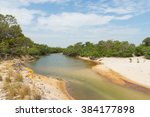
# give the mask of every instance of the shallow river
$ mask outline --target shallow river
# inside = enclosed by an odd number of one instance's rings
[[[60,54],[50,54],[52,55],[42,57],[38,60],[29,64],[28,66],[34,70],[37,73],[49,76],[51,76],[65,80],[66,82],[67,89],[70,95],[76,99],[94,99],[92,100],[101,99],[150,99],[150,95],[145,93],[128,88],[117,85],[113,83],[102,77],[96,73],[90,68],[95,65],[93,64],[95,63],[85,61],[70,57]]]

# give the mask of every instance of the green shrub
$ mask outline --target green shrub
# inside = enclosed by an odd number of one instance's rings
[[[145,53],[145,57],[146,59],[150,59],[150,51],[149,51]]]
[[[31,55],[40,55],[40,52],[38,48],[34,47],[30,48],[28,48],[28,54]]]

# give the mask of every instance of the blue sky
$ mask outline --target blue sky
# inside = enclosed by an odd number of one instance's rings
[[[71,44],[78,42],[84,42],[88,41],[96,43],[101,40],[106,40],[110,39],[115,40],[128,41],[131,43],[139,44],[146,37],[150,36],[150,0],[0,0],[0,13],[5,14],[10,14],[14,15],[17,19],[23,30],[23,32],[35,42],[40,43],[46,44],[50,46],[58,46],[65,47]]]

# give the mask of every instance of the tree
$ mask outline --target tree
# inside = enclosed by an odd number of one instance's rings
[[[109,57],[113,56],[118,57],[131,57],[133,54],[135,50],[135,46],[134,44],[130,44],[126,41],[122,42],[118,41],[107,40],[109,41],[99,41],[98,44],[94,44],[89,42],[87,42],[84,44],[80,43],[76,43],[75,45],[70,46],[65,50],[64,54],[72,56],[82,56],[94,58],[97,57]]]
[[[2,41],[6,39],[12,38],[16,38],[18,36],[23,36],[22,31],[20,27],[17,23],[17,22],[16,18],[10,15],[3,16],[5,15],[0,14],[0,41]]]
[[[150,47],[149,49],[145,54],[145,58],[150,59]]]
[[[146,46],[150,46],[150,37],[148,37],[144,39],[142,43],[142,44]]]
[[[51,48],[46,45],[38,44],[34,43],[31,39],[25,36],[22,32],[22,30],[20,26],[17,22],[16,18],[11,15],[7,15],[5,16],[1,14],[0,15],[0,55],[1,57],[7,55],[5,56],[10,55],[11,57],[16,56],[25,55],[29,55],[27,54],[34,56],[41,55],[45,55],[51,53],[60,51],[62,49],[55,48]]]

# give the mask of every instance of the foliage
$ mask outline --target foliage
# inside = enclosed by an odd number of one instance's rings
[[[148,37],[144,39],[142,43],[142,44],[146,46],[150,46],[150,37]]]
[[[39,55],[40,53],[38,49],[39,48],[33,47],[32,48],[28,48],[28,50],[27,50],[29,55],[34,55],[32,56],[36,55]]]
[[[144,45],[142,45],[144,44],[137,46],[135,51],[135,55],[138,56],[145,56],[145,58],[150,59],[150,46]]]
[[[71,56],[77,56],[94,57],[106,57],[104,56],[108,57],[112,56],[119,57],[131,57],[133,54],[135,49],[135,45],[131,44],[130,44],[126,41],[122,42],[118,41],[107,40],[109,41],[101,41],[96,44],[95,44],[88,42],[84,43],[86,44],[79,43],[75,43],[77,44],[68,47],[64,50],[64,54]]]
[[[117,57],[130,57],[134,55],[134,54],[137,56],[144,56],[149,59],[150,57],[150,37],[145,38],[142,42],[142,44],[136,47],[135,46],[134,44],[130,44],[126,41],[114,41],[110,40],[106,41],[100,41],[96,44],[95,44],[88,42],[84,43],[84,44],[80,42],[73,45],[68,46],[66,49],[64,49],[56,47],[57,48],[48,47],[47,45],[37,44],[32,41],[22,33],[22,30],[20,26],[17,22],[16,18],[10,15],[3,16],[5,15],[0,14],[0,58],[7,57],[7,55],[11,57],[25,55],[30,55],[35,56],[46,55],[52,53],[57,53],[62,52],[67,55],[72,56],[76,56],[95,57],[112,57],[110,56]]]
[[[145,56],[145,58],[150,59],[150,37],[148,37],[143,40],[141,45],[137,46],[133,45],[135,44],[130,44],[126,41],[114,41],[110,40],[106,41],[100,41],[96,44],[95,44],[88,42],[84,43],[86,44],[82,44],[81,42],[77,43],[74,45],[69,46],[65,49],[64,49],[63,53],[66,55],[73,56],[83,56],[92,58],[101,57],[132,57],[133,55],[140,56]]]
[[[145,58],[150,59],[150,50],[145,53]]]
[[[46,45],[38,44],[35,43],[30,39],[23,34],[20,26],[17,22],[16,18],[10,15],[3,16],[5,15],[0,14],[0,57],[5,57],[3,56],[8,55],[12,57],[14,56],[29,55],[35,56],[46,55],[50,53],[55,53],[63,51],[59,48],[51,48]]]

